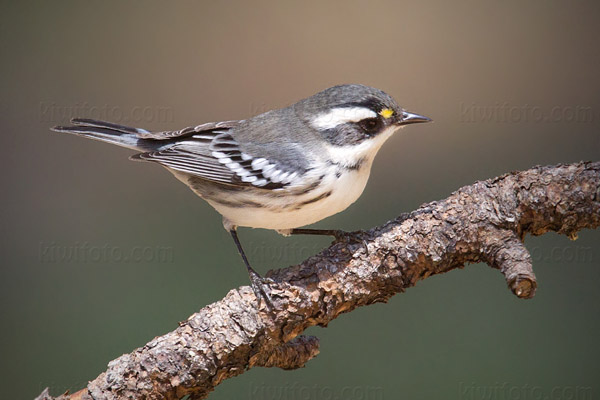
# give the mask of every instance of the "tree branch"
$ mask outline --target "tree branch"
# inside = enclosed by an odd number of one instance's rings
[[[597,228],[600,224],[600,162],[534,168],[521,172],[516,172],[461,188],[444,200],[430,203],[372,230],[355,232],[298,265],[269,272],[268,276],[274,280],[270,292],[275,308],[271,313],[263,307],[257,310],[253,291],[247,286],[231,290],[222,300],[207,306],[191,316],[172,332],[155,338],[144,346],[109,363],[107,370],[76,394],[58,396],[60,400],[140,398],[151,399],[178,399],[187,394],[192,399],[204,399],[218,384],[255,366],[292,369],[301,367],[320,352],[318,338],[298,336],[312,325],[326,326],[334,318],[357,307],[387,300],[431,275],[443,273],[470,263],[484,262],[501,271],[514,294],[521,298],[533,298],[537,285],[530,256],[522,242],[526,234],[539,235],[552,230],[575,240],[578,231],[584,228]],[[37,399],[52,399],[46,390]]]

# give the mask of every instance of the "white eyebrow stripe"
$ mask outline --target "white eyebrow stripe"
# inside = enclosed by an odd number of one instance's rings
[[[331,129],[341,124],[352,122],[357,122],[367,118],[373,118],[378,117],[376,113],[370,109],[365,107],[340,107],[338,108],[333,108],[328,112],[320,114],[313,119],[311,123],[316,129]]]

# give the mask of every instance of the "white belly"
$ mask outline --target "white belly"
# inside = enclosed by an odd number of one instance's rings
[[[233,225],[267,229],[282,230],[296,228],[314,223],[344,210],[358,199],[365,188],[370,172],[371,163],[366,163],[359,171],[347,171],[337,179],[334,173],[326,175],[321,185],[314,190],[306,194],[279,198],[268,198],[261,201],[257,197],[253,200],[264,205],[263,207],[249,208],[229,207],[215,202],[207,201]],[[321,199],[302,205],[300,203],[317,199],[321,195]]]

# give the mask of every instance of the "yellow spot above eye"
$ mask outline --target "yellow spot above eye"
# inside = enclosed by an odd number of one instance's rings
[[[382,110],[381,110],[379,114],[386,119],[390,118],[394,113],[394,112],[392,109],[386,108]]]

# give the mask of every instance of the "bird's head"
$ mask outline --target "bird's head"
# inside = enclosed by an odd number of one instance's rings
[[[432,121],[427,117],[409,112],[400,107],[393,98],[381,90],[362,85],[353,84],[334,86],[297,103],[294,107],[296,114],[308,125],[322,136],[333,151],[357,155],[355,157],[373,156],[385,141],[397,130],[405,125]]]

